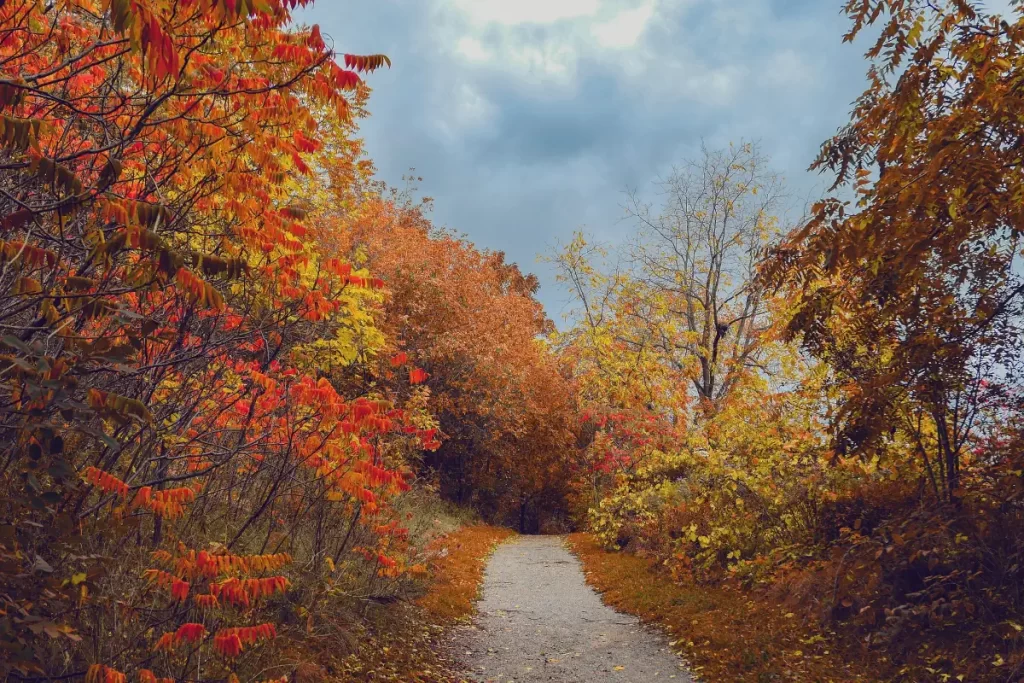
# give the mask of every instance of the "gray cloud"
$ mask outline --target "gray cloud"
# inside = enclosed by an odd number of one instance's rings
[[[395,64],[392,70],[371,75],[371,116],[361,128],[382,179],[395,184],[411,166],[424,178],[420,191],[435,198],[435,221],[467,234],[479,246],[501,251],[542,278],[541,298],[557,320],[566,300],[547,265],[535,262],[535,256],[583,225],[604,240],[621,240],[628,228],[620,220],[623,189],[644,188],[695,151],[702,139],[715,146],[742,139],[759,139],[798,197],[813,193],[823,182],[805,171],[823,140],[847,120],[850,104],[863,88],[863,45],[841,45],[846,25],[838,0],[525,0],[377,0],[371,3],[334,3],[323,0],[300,17],[307,23],[317,22],[343,52],[387,52]]]

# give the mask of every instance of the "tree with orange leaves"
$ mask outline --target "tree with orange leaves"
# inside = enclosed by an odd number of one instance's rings
[[[472,503],[490,516],[526,529],[535,528],[547,517],[564,515],[564,484],[573,434],[569,388],[543,338],[552,328],[535,296],[539,282],[504,260],[504,254],[481,251],[462,238],[433,228],[422,206],[413,205],[404,194],[375,188],[373,195],[349,220],[352,249],[365,255],[367,265],[386,279],[389,290],[383,324],[391,337],[401,342],[412,371],[430,393],[433,412],[438,416],[442,441],[437,450],[424,456],[423,465],[438,474],[443,494],[461,503]]]
[[[366,97],[361,74],[389,64],[385,56],[337,56],[315,28],[293,28],[290,15],[299,0],[8,2],[0,6],[0,324],[0,425],[3,457],[0,512],[0,598],[7,620],[0,634],[0,674],[87,676],[92,680],[120,680],[146,660],[151,669],[179,679],[201,652],[206,674],[225,677],[245,668],[246,655],[275,637],[274,623],[259,622],[269,601],[290,589],[285,558],[296,548],[319,561],[346,559],[357,544],[392,555],[386,573],[374,561],[360,565],[373,592],[386,592],[402,579],[409,549],[388,502],[410,487],[404,455],[433,438],[418,427],[423,406],[405,407],[383,392],[326,379],[315,368],[334,362],[367,366],[383,344],[373,320],[383,281],[338,257],[329,232],[311,233],[311,204],[295,201],[299,188],[315,186],[314,159],[329,131],[339,175],[353,182],[362,172],[352,124]],[[168,630],[155,664],[149,635],[156,624]]]

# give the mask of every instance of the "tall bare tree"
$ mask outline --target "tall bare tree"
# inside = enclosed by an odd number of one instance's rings
[[[653,337],[648,341],[658,345],[666,358],[680,368],[691,367],[693,387],[704,405],[711,408],[727,394],[744,368],[761,366],[761,340],[767,328],[767,302],[756,282],[757,266],[779,233],[776,212],[781,208],[782,180],[768,167],[768,160],[754,143],[744,143],[713,151],[702,145],[700,157],[676,168],[661,184],[665,201],[657,210],[632,193],[627,209],[640,227],[628,250],[636,279],[640,284],[631,314],[644,318]]]

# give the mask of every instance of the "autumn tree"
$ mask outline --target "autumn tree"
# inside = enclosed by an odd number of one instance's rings
[[[681,370],[696,364],[691,381],[698,398],[710,407],[721,400],[748,368],[759,368],[761,335],[768,329],[767,302],[755,275],[768,246],[777,238],[783,184],[755,143],[744,143],[713,151],[702,145],[700,156],[675,169],[663,183],[664,201],[659,211],[642,202],[636,193],[631,193],[628,210],[639,226],[628,252],[631,274],[639,286],[624,295],[630,299],[627,315],[637,318],[650,333],[646,342],[658,348],[664,359]]]
[[[1019,269],[1022,218],[1019,140],[1024,132],[1017,113],[1021,105],[1019,87],[1024,22],[987,15],[971,2],[850,2],[845,6],[853,25],[845,40],[852,40],[870,25],[881,30],[870,51],[869,87],[857,102],[851,123],[825,144],[814,167],[835,174],[834,190],[856,193],[855,201],[833,196],[815,205],[812,218],[781,245],[765,273],[769,282],[783,285],[797,307],[788,327],[808,349],[832,365],[845,398],[837,422],[836,446],[842,453],[883,454],[896,429],[911,435],[930,490],[942,500],[956,498],[969,443],[985,424],[985,409],[1018,384],[1024,286]]]
[[[577,304],[570,314],[569,327],[556,335],[556,345],[574,381],[584,440],[577,471],[587,482],[586,507],[594,507],[620,479],[632,477],[666,452],[677,450],[694,424],[714,417],[733,388],[755,377],[766,378],[779,372],[777,340],[770,328],[772,300],[756,279],[758,266],[778,234],[776,211],[781,208],[781,183],[755,145],[746,143],[715,151],[703,147],[700,157],[675,170],[663,184],[664,202],[660,209],[644,203],[633,192],[628,209],[637,229],[615,253],[579,234],[550,259]],[[676,478],[682,474],[664,467],[647,481]]]
[[[384,370],[378,357],[387,346],[373,324],[384,282],[339,257],[337,231],[310,228],[316,206],[302,200],[323,177],[312,169],[328,131],[338,154],[334,177],[352,184],[365,170],[349,137],[366,93],[359,75],[387,64],[385,56],[338,56],[315,28],[292,27],[290,13],[299,2],[111,2],[8,2],[0,6],[0,139],[0,261],[0,322],[4,329],[0,397],[3,462],[0,501],[0,580],[3,609],[0,672],[120,682],[130,670],[145,681],[198,675],[230,680],[246,675],[282,625],[271,604],[292,589],[295,556],[316,573],[340,563],[366,578],[371,595],[389,591],[409,573],[415,552],[388,501],[409,488],[405,455],[431,442],[430,419],[418,397],[396,396],[317,373],[318,366],[361,364],[364,378]]]
[[[573,508],[606,546],[639,548],[657,553],[674,572],[699,572],[700,578],[718,577],[772,551],[780,539],[806,542],[817,535],[815,514],[850,473],[832,470],[823,436],[829,401],[822,384],[824,366],[808,364],[794,345],[781,342],[776,322],[786,310],[785,302],[766,295],[762,315],[766,328],[756,336],[758,358],[769,371],[753,366],[732,372],[731,385],[710,410],[692,400],[695,361],[680,364],[665,356],[665,347],[652,342],[650,320],[636,314],[636,297],[644,291],[653,307],[658,301],[646,286],[604,263],[605,250],[578,235],[555,259],[561,278],[579,298],[572,325],[552,337],[572,382],[581,422],[577,456],[574,461]]]
[[[410,365],[421,370],[423,384],[430,392],[432,410],[439,420],[439,447],[423,457],[423,471],[437,473],[443,495],[460,503],[471,504],[491,518],[533,530],[547,517],[564,516],[565,465],[574,429],[570,390],[543,338],[552,327],[535,295],[539,284],[535,276],[524,274],[501,253],[479,250],[464,238],[432,226],[423,204],[411,203],[407,195],[374,185],[360,211],[343,219],[350,225],[351,250],[364,256],[367,265],[386,279],[389,289],[382,326],[400,343]]]
[[[620,264],[609,258],[610,250],[604,245],[590,241],[580,232],[549,259],[556,267],[556,279],[565,285],[576,303],[567,316],[572,323],[550,336],[565,375],[571,379],[579,426],[573,466],[575,486],[572,502],[578,516],[585,517],[588,509],[595,507],[620,475],[634,471],[658,447],[666,447],[685,432],[689,413],[689,375],[664,359],[648,324],[634,313],[633,302],[639,295],[637,283]]]

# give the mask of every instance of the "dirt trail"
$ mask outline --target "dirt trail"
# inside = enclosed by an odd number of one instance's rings
[[[456,643],[470,680],[506,683],[550,681],[571,682],[608,681],[638,683],[663,680],[692,681],[682,662],[673,654],[663,636],[640,625],[636,619],[607,607],[586,583],[578,560],[565,548],[561,536],[523,536],[500,545],[488,564],[476,623],[457,634]]]

